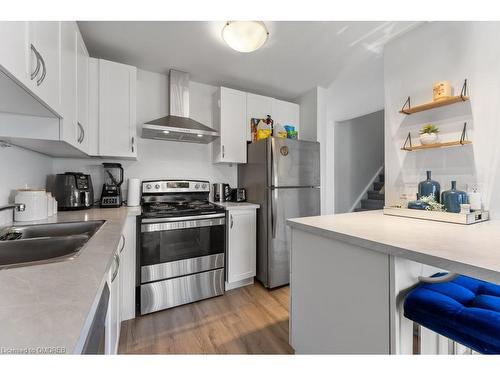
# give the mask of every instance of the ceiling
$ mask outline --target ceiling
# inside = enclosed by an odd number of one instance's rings
[[[192,80],[215,85],[222,85],[283,99],[292,100],[315,86],[327,87],[344,68],[361,60],[381,58],[383,46],[389,40],[414,27],[417,22],[393,22],[371,21],[342,22],[338,21],[319,22],[307,21],[280,21],[266,22],[270,35],[268,41],[261,49],[247,54],[234,51],[225,44],[220,36],[224,22],[206,21],[79,21],[79,26],[91,56],[133,65],[141,69],[162,73],[166,73],[172,68],[189,72]]]

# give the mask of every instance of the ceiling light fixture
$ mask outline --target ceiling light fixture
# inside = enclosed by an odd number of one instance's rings
[[[222,31],[222,37],[227,44],[233,49],[237,51],[246,53],[255,51],[264,45],[268,38],[269,33],[264,23],[260,21],[228,21],[225,25]]]
[[[163,130],[164,135],[165,134],[169,134],[171,132],[168,130]]]

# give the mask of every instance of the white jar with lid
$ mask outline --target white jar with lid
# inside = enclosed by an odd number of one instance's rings
[[[31,221],[44,219],[48,217],[47,213],[48,211],[48,201],[46,191],[41,189],[32,189],[27,188],[23,189],[18,189],[15,198],[15,203],[21,203],[25,205],[25,211],[19,211],[15,210],[15,221]]]

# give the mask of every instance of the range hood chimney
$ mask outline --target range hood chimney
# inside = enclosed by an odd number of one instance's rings
[[[194,120],[189,117],[189,74],[185,72],[170,70],[169,75],[170,86],[169,95],[169,115],[165,117],[159,118],[145,123],[142,128],[142,138],[171,141],[207,144],[215,140],[220,135],[217,131]]]

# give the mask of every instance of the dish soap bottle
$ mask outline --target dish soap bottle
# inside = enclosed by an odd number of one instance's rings
[[[460,204],[468,204],[468,198],[466,193],[462,191],[456,189],[456,181],[451,181],[451,189],[443,192],[441,198],[441,202],[445,207],[447,212],[460,213],[461,209]]]
[[[426,196],[433,195],[435,199],[435,201],[439,203],[440,201],[440,183],[431,179],[431,171],[426,171],[427,176],[427,180],[421,181],[418,185],[418,199],[422,199],[421,198]]]

